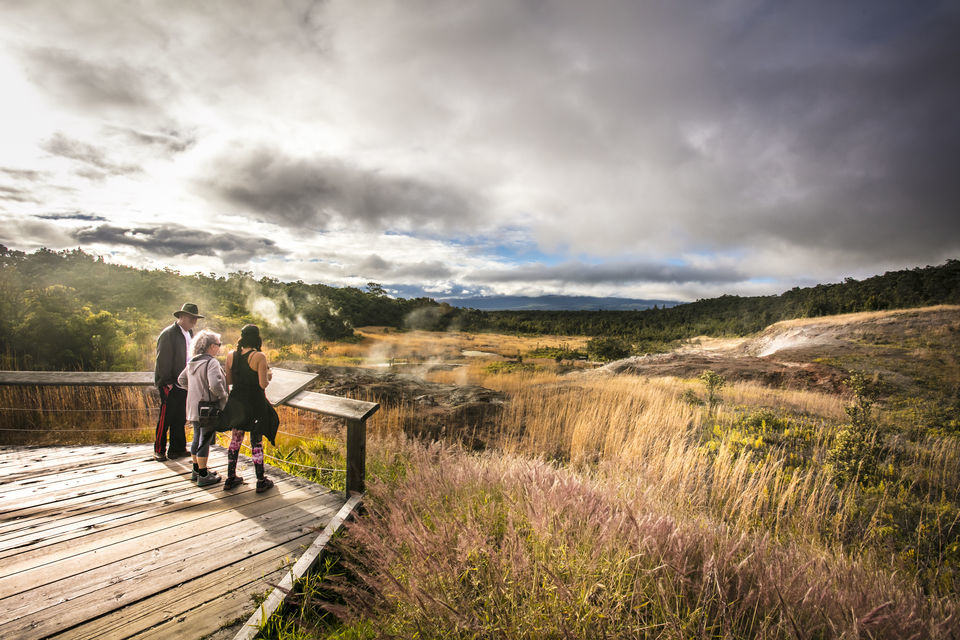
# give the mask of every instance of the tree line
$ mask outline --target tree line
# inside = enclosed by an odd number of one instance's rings
[[[622,338],[637,344],[654,346],[701,335],[718,336],[742,336],[756,332],[775,322],[790,319],[945,304],[960,304],[960,260],[947,260],[943,265],[889,272],[862,280],[847,278],[842,283],[824,284],[806,288],[796,287],[779,295],[746,297],[727,295],[672,307],[633,311],[466,311],[458,315],[459,324],[464,330],[538,334],[579,335]]]
[[[184,301],[196,302],[207,319],[207,324],[224,332],[252,321],[265,327],[274,345],[352,339],[355,326],[384,326],[430,330],[590,336],[598,339],[595,347],[614,353],[625,348],[631,352],[659,351],[681,339],[699,335],[738,336],[753,333],[776,321],[795,318],[960,302],[960,260],[949,260],[942,265],[890,272],[860,281],[849,278],[841,283],[793,289],[780,295],[745,297],[727,295],[668,308],[633,311],[483,311],[453,307],[425,297],[411,299],[391,298],[379,284],[369,283],[365,289],[256,278],[249,272],[186,275],[171,269],[145,269],[113,264],[80,249],[59,251],[40,249],[30,254],[0,246],[0,367],[8,369],[133,370],[150,365],[156,336]]]
[[[352,338],[356,326],[381,325],[402,327],[405,319],[423,318],[428,329],[445,308],[429,298],[397,299],[389,297],[381,287],[373,282],[364,290],[253,277],[252,273],[240,271],[224,275],[196,273],[188,276],[172,269],[143,269],[114,264],[79,249],[59,251],[41,249],[29,254],[0,245],[0,369],[100,370],[138,370],[151,365],[158,332],[174,320],[172,312],[188,301],[198,304],[208,326],[224,332],[252,322],[265,327],[273,345]]]

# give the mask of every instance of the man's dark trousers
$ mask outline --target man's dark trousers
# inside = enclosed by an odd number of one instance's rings
[[[174,385],[166,385],[159,388],[161,399],[160,412],[156,430],[154,452],[157,456],[182,454],[186,449],[185,431],[187,391]],[[165,451],[169,432],[169,448]]]

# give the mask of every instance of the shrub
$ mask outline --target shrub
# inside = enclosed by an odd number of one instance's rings
[[[875,484],[878,480],[878,471],[882,453],[882,442],[877,423],[872,412],[872,406],[881,381],[879,377],[871,381],[861,373],[855,373],[845,382],[854,394],[854,402],[844,409],[852,421],[839,429],[827,456],[827,462],[831,465],[836,483],[842,484],[855,480],[864,485]]]
[[[494,361],[485,366],[485,371],[492,374],[503,373],[531,372],[537,370],[536,364],[528,363],[524,363],[521,361]]]
[[[586,345],[587,351],[590,357],[596,360],[603,361],[611,361],[626,358],[631,354],[631,345],[623,339],[612,337],[598,337],[590,340]]]
[[[726,381],[722,375],[718,374],[711,370],[704,370],[701,374],[698,379],[705,385],[707,393],[707,403],[712,408],[720,401],[720,389],[725,385]]]
[[[686,389],[681,395],[681,400],[686,403],[692,406],[702,406],[706,403],[691,389]]]

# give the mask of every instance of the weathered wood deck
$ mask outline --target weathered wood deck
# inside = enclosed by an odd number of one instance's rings
[[[264,494],[256,494],[252,463],[242,458],[238,470],[248,483],[227,493],[221,483],[203,489],[190,482],[190,458],[155,463],[150,444],[59,447],[12,447],[0,451],[4,482],[0,486],[0,637],[9,640],[35,638],[181,638],[194,640],[213,633],[228,623],[246,620],[257,606],[254,598],[266,595],[345,504],[345,496],[267,467],[277,486]],[[226,475],[226,453],[221,447],[211,451],[210,467]]]

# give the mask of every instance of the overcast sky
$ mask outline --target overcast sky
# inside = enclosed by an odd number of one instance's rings
[[[916,0],[689,0],[603,2],[522,0],[272,1],[0,0],[0,243],[21,250],[81,247],[115,262],[204,273],[242,270],[289,280],[360,286],[374,280],[403,295],[568,294],[687,300],[726,293],[754,295],[960,258],[960,3]]]

